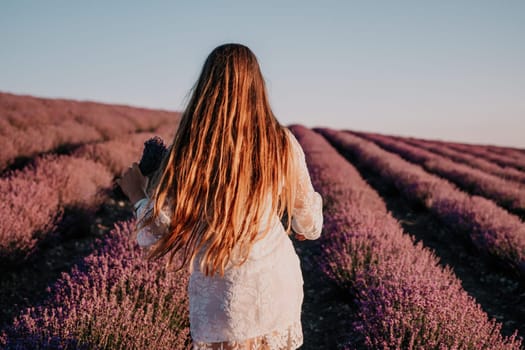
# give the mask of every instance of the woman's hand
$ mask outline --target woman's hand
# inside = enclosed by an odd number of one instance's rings
[[[123,173],[121,177],[116,180],[117,185],[119,185],[124,193],[128,198],[132,204],[136,203],[139,200],[147,196],[146,191],[148,182],[148,178],[141,173],[137,162],[134,162],[128,169],[128,170]]]

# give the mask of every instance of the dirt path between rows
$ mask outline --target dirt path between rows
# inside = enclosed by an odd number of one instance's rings
[[[327,279],[315,261],[315,255],[320,254],[320,241],[299,241],[293,240],[295,248],[300,258],[304,282],[304,297],[302,311],[302,320],[304,343],[300,350],[337,349],[343,349],[345,344],[362,344],[360,336],[351,332],[351,317],[356,313],[352,307],[351,296],[346,292],[337,287],[334,283]],[[351,345],[351,349],[359,349],[358,345]]]

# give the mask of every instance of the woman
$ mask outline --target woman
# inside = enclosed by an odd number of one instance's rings
[[[277,121],[270,107],[264,82],[256,57],[248,47],[238,44],[224,44],[214,49],[206,60],[169,151],[151,182],[141,174],[136,162],[117,182],[135,206],[138,223],[136,233],[139,246],[148,247],[148,258],[159,258],[168,254],[170,265],[176,253],[180,258],[180,268],[187,266],[190,273],[189,286],[190,331],[194,349],[295,349],[303,343],[300,315],[303,298],[303,281],[299,260],[289,236],[293,231],[297,240],[316,239],[320,236],[323,222],[321,196],[313,189],[302,149],[294,135]]]

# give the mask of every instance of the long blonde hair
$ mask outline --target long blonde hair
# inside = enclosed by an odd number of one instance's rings
[[[239,265],[245,262],[254,243],[269,232],[271,225],[267,225],[262,234],[258,234],[262,216],[269,193],[271,198],[271,213],[276,213],[281,221],[287,212],[285,233],[290,234],[292,206],[296,195],[296,170],[290,140],[286,134],[288,130],[277,121],[270,107],[263,77],[256,57],[249,48],[243,45],[232,43],[216,47],[207,58],[183,114],[171,147],[153,181],[153,214],[138,224],[139,228],[152,223],[167,200],[171,200],[172,213],[169,233],[163,236],[148,252],[148,259],[159,258],[169,253],[169,266],[177,252],[182,251],[181,269],[188,263],[192,264],[200,248],[206,247],[200,265],[200,270],[208,276],[218,273],[223,276],[227,263],[232,257],[233,248],[239,245],[242,258],[234,264]],[[278,191],[280,181],[284,181],[280,195]]]

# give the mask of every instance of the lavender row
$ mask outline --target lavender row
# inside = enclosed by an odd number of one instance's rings
[[[483,171],[454,161],[426,150],[410,145],[403,141],[394,139],[385,135],[369,133],[359,133],[359,135],[374,142],[386,150],[397,153],[405,159],[413,163],[420,165],[428,171],[443,177],[453,182],[466,191],[475,194],[480,195],[493,200],[503,207],[515,213],[525,215],[525,186],[520,183],[502,179],[497,176],[489,174]]]
[[[45,126],[58,125],[65,121],[75,121],[84,126],[92,126],[105,140],[127,133],[154,129],[164,123],[174,122],[179,119],[180,113],[161,110],[152,110],[143,108],[93,102],[61,99],[50,99],[16,95],[5,93],[0,93],[0,109],[2,113],[2,121],[0,125],[0,135],[8,135],[17,129],[26,130],[36,126]]]
[[[464,163],[488,173],[501,177],[508,180],[524,183],[525,185],[525,172],[523,172],[511,167],[503,167],[493,162],[488,161],[482,158],[463,152],[458,151],[450,147],[445,143],[438,144],[434,142],[408,137],[395,137],[391,136],[392,138],[403,141],[411,145],[424,149],[451,159],[456,162]]]
[[[498,155],[502,155],[516,159],[518,159],[522,161],[525,160],[525,150],[521,149],[523,150],[512,148],[503,148],[498,146],[494,146],[490,145],[491,146],[486,146],[486,149],[493,153],[494,153]]]
[[[42,305],[25,309],[0,336],[0,345],[6,349],[147,349],[190,349],[187,290],[188,276],[187,271],[172,272],[165,269],[164,261],[149,262],[131,237],[135,223],[133,219],[129,222],[119,222],[103,241],[98,244],[98,249],[84,259],[82,263],[63,275],[49,291],[49,297]]]
[[[167,123],[160,126],[151,132],[142,132],[122,135],[108,141],[88,144],[80,146],[72,152],[73,156],[86,158],[97,162],[105,166],[116,176],[122,173],[131,163],[139,160],[141,156],[144,146],[144,142],[148,139],[154,136],[160,136],[166,143],[170,144],[178,127],[178,123]]]
[[[115,138],[115,139],[104,142],[95,143],[81,146],[72,153],[78,157],[83,157],[104,165],[112,174],[116,176],[122,173],[130,164],[139,160],[144,146],[144,141],[160,133],[157,132],[139,132],[141,133],[132,134]]]
[[[175,126],[169,124],[157,129],[153,132],[144,132],[121,136],[105,142],[95,143],[84,145],[75,150],[72,155],[92,160],[104,165],[116,176],[122,173],[131,163],[139,160],[142,153],[145,141],[154,136],[161,136],[166,142],[170,143],[175,131]]]
[[[353,329],[345,332],[360,334],[368,348],[375,349],[438,349],[481,348],[520,349],[521,340],[516,339],[517,331],[510,337],[505,338],[500,333],[501,325],[494,320],[490,320],[473,298],[468,295],[449,267],[439,268],[437,257],[420,242],[415,244],[412,237],[404,233],[399,223],[388,213],[384,201],[361,177],[355,168],[344,158],[320,135],[302,126],[292,126],[292,130],[303,147],[314,187],[323,195],[325,220],[321,240],[323,254],[318,259],[322,270],[342,288],[348,292],[358,310],[352,322]],[[350,349],[360,344],[348,343]]]
[[[471,157],[479,157],[488,162],[494,163],[505,169],[515,171],[524,171],[525,169],[521,166],[516,164],[515,162],[518,158],[518,163],[523,165],[523,161],[525,161],[525,149],[513,148],[513,147],[489,145],[477,144],[472,144],[432,139],[434,140],[414,137],[401,136],[397,136],[393,138],[409,141],[421,142],[439,147],[444,147]],[[351,131],[356,134],[362,134],[362,132]]]
[[[382,149],[374,143],[346,132],[327,129],[318,129],[328,140],[349,157],[353,157],[360,163],[375,172],[379,173],[384,180],[393,184],[405,197],[413,202],[422,204],[432,213],[455,231],[464,233],[479,251],[499,262],[522,276],[525,276],[525,224],[516,216],[509,213],[491,201],[479,196],[466,194],[446,180],[426,172],[422,168],[403,159],[399,156]]]
[[[0,204],[0,215],[3,219],[3,224],[0,228],[0,258],[14,262],[30,256],[42,240],[49,237],[49,233],[55,231],[55,225],[61,218],[66,207],[74,207],[93,212],[105,198],[105,192],[111,185],[112,179],[123,171],[129,164],[140,159],[144,141],[154,135],[160,135],[168,139],[173,135],[174,131],[170,124],[157,129],[154,133],[139,133],[123,136],[113,140],[86,145],[79,148],[71,155],[46,155],[35,159],[35,163],[23,169],[8,172],[6,176],[0,179],[0,191],[5,199]]]
[[[469,148],[474,151],[484,155],[493,156],[503,155],[505,158],[509,157],[518,159],[525,160],[525,149],[520,148],[516,147],[506,146],[500,146],[488,144],[476,144],[457,142],[432,139],[403,136],[404,137],[398,136],[395,138],[400,138],[406,140],[411,140],[434,144],[434,145],[438,146],[442,146],[449,147],[454,146],[459,147],[463,150],[468,150]]]
[[[53,226],[61,217],[66,207],[74,207],[90,211],[98,207],[104,198],[104,194],[101,190],[110,186],[113,176],[103,165],[87,159],[68,156],[47,155],[36,159],[34,164],[30,165],[24,169],[10,172],[6,177],[0,179],[0,191],[2,198],[0,205],[0,215],[2,222],[0,229],[0,257],[16,259],[30,254],[45,234],[52,230]]]
[[[0,158],[0,169],[4,168],[20,157],[30,157],[65,146],[111,139],[123,134],[146,130],[152,130],[165,123],[176,123],[180,118],[180,114],[176,112],[161,111],[148,109],[83,101],[38,98],[30,96],[22,96],[4,93],[0,93],[0,147],[2,151]]]
[[[487,159],[507,166],[516,168],[521,170],[525,170],[525,150],[521,150],[516,148],[500,146],[480,144],[472,144],[456,142],[450,142],[451,146],[459,150],[483,157]]]
[[[525,159],[521,158],[517,159],[518,158],[511,157],[505,154],[495,154],[489,150],[481,146],[461,144],[462,143],[446,143],[451,147],[461,152],[464,152],[478,156],[504,167],[509,167],[517,169],[521,171],[525,171]]]

